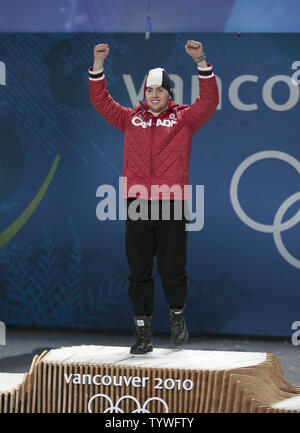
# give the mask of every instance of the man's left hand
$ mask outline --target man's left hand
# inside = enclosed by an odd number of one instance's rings
[[[186,42],[185,48],[186,52],[192,57],[199,57],[203,55],[204,54],[203,47],[202,43],[196,41],[190,40]]]

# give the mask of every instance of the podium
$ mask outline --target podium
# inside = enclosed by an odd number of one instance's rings
[[[252,352],[168,349],[156,349],[151,353],[141,356],[130,355],[128,347],[82,345],[49,350],[33,357],[29,373],[0,373],[0,413],[215,413],[300,412],[300,386],[295,386],[285,380],[283,369],[278,358],[275,354]]]

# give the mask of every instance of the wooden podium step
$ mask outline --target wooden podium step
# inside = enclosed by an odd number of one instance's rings
[[[214,351],[202,350],[158,349],[144,356],[131,356],[127,347],[81,345],[50,350],[34,357],[29,372],[24,374],[0,373],[0,413],[124,413],[207,413],[300,412],[300,387],[292,384],[285,380],[282,367],[276,355],[257,352]]]

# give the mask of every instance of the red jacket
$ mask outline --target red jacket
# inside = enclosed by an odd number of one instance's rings
[[[144,199],[174,199],[178,200],[189,199],[188,189],[189,181],[189,160],[193,134],[207,122],[216,110],[219,100],[216,78],[212,71],[212,66],[208,64],[207,68],[198,68],[199,74],[199,85],[201,94],[192,105],[179,105],[171,100],[167,109],[155,117],[147,110],[149,105],[144,101],[139,101],[140,105],[130,108],[122,106],[113,99],[107,89],[106,78],[102,71],[93,71],[93,67],[89,68],[89,90],[91,103],[106,121],[124,133],[123,186],[123,199],[130,197],[140,197]],[[170,195],[171,190],[174,194]]]

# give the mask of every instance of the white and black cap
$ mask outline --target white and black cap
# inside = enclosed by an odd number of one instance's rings
[[[144,88],[144,95],[147,87],[156,86],[161,86],[167,90],[172,97],[173,97],[173,92],[171,80],[167,73],[164,69],[160,68],[154,68],[156,69],[151,69],[148,73],[146,77]]]

